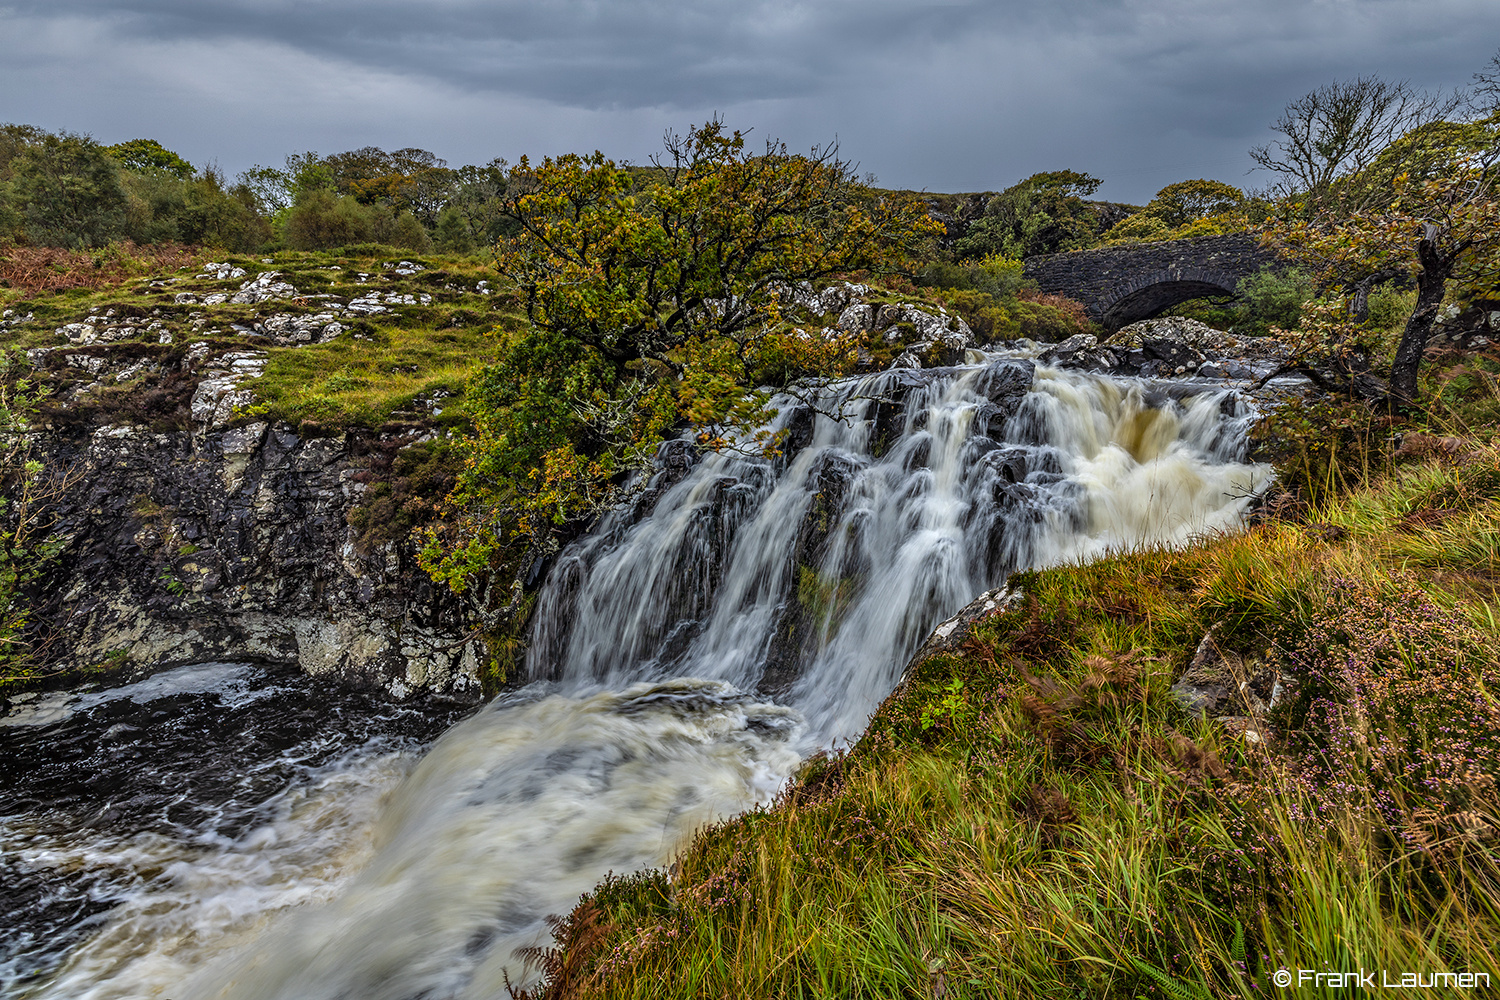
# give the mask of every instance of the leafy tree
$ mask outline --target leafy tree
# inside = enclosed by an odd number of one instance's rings
[[[1243,230],[1249,225],[1245,210],[1247,199],[1240,189],[1219,181],[1199,179],[1174,183],[1161,189],[1148,205],[1114,225],[1102,235],[1109,243],[1171,240]]]
[[[41,141],[46,133],[32,125],[0,124],[0,182],[12,180],[14,173],[14,164],[23,152]]]
[[[514,219],[505,214],[502,197],[507,191],[509,166],[504,159],[495,159],[481,166],[467,165],[458,169],[444,210],[456,212],[471,242],[477,246],[489,246],[518,232]]]
[[[1159,191],[1143,211],[1159,218],[1169,227],[1179,227],[1194,221],[1233,211],[1245,203],[1245,195],[1240,189],[1219,181],[1204,179],[1195,179],[1170,184]]]
[[[440,250],[457,253],[467,253],[475,250],[476,242],[467,220],[459,209],[450,205],[439,214],[434,235],[434,243]]]
[[[987,203],[984,213],[953,246],[958,259],[974,259],[999,255],[1015,259],[1088,247],[1098,241],[1100,217],[1084,199],[1098,188],[1102,180],[1070,169],[1035,174],[998,194]]]
[[[372,146],[330,156],[323,161],[333,178],[338,192],[355,198],[364,204],[387,204],[398,212],[410,211],[427,227],[435,226],[437,217],[447,200],[457,172],[447,168],[445,161],[428,151],[416,148],[407,148],[390,152]]]
[[[191,163],[152,139],[136,139],[106,147],[106,151],[127,169],[142,172],[162,172],[182,180],[191,178],[196,172]]]
[[[1417,286],[1417,302],[1406,324],[1392,363],[1391,394],[1394,403],[1409,404],[1417,402],[1419,368],[1431,328],[1441,306],[1450,279],[1474,283],[1492,281],[1500,272],[1500,199],[1495,188],[1500,175],[1500,114],[1484,120],[1439,130],[1447,145],[1423,142],[1423,150],[1441,150],[1441,161],[1423,160],[1421,175],[1404,172],[1394,182],[1392,196],[1374,206],[1345,214],[1325,210],[1311,219],[1285,218],[1268,227],[1268,234],[1286,250],[1317,267],[1325,281],[1351,286],[1393,274],[1410,273]]]
[[[30,144],[13,161],[12,197],[23,213],[29,238],[37,244],[70,247],[103,245],[123,234],[127,198],[121,182],[119,165],[97,142],[85,136],[65,133],[60,135],[45,134]]]
[[[318,190],[336,191],[336,179],[317,152],[309,152],[286,156],[284,169],[255,165],[240,176],[240,183],[254,195],[259,211],[266,216],[280,217],[290,209],[300,196]]]
[[[616,498],[619,473],[644,463],[675,426],[695,424],[702,447],[775,447],[771,440],[744,441],[741,433],[765,418],[769,392],[752,390],[766,370],[835,372],[854,355],[847,341],[790,331],[781,320],[789,287],[852,272],[904,269],[939,230],[919,202],[876,193],[858,183],[850,166],[831,148],[796,156],[776,142],[757,155],[716,119],[684,136],[668,135],[666,151],[647,172],[616,164],[600,154],[562,156],[534,166],[524,158],[511,173],[503,205],[518,231],[498,248],[497,269],[515,286],[531,325],[502,341],[499,359],[473,378],[468,402],[476,427],[468,464],[452,499],[463,513],[428,548],[424,564],[459,590],[488,560],[511,525],[543,545],[554,527]]]

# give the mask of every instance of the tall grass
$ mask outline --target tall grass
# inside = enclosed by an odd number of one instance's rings
[[[669,870],[606,883],[559,926],[558,946],[537,956],[545,976],[536,997],[1239,997],[1285,995],[1273,977],[1286,968],[1300,997],[1358,993],[1325,980],[1296,986],[1298,972],[1481,973],[1500,983],[1500,750],[1493,597],[1495,538],[1500,535],[1500,481],[1492,455],[1458,464],[1423,464],[1322,503],[1299,524],[1274,521],[1179,552],[1147,551],[1018,577],[1026,600],[980,623],[962,650],[917,664],[851,752],[813,760],[776,804],[702,832]],[[1254,729],[1257,737],[1181,711],[1167,691],[1210,628],[1220,645],[1260,664],[1302,669],[1308,686]]]

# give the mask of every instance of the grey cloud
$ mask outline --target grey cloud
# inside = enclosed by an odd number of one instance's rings
[[[1142,202],[1166,182],[1203,175],[1246,184],[1247,151],[1287,101],[1328,80],[1376,72],[1430,87],[1462,84],[1500,45],[1500,6],[1489,0],[1077,0],[927,4],[906,0],[678,0],[375,2],[185,2],[181,0],[29,0],[0,9],[0,32],[28,39],[0,64],[0,119],[93,131],[112,140],[150,134],[200,161],[212,156],[231,171],[302,149],[421,145],[455,162],[593,148],[638,161],[658,147],[661,133],[723,111],[731,124],[805,148],[838,135],[844,150],[889,184],[936,190],[994,189],[1041,169],[1084,168],[1107,179],[1100,195]]]

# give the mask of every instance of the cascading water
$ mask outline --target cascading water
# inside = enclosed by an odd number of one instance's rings
[[[224,833],[202,825],[183,835],[193,851],[123,840],[71,849],[88,864],[127,869],[95,933],[78,942],[23,995],[42,997],[313,998],[495,997],[526,974],[515,950],[546,941],[546,915],[561,912],[605,874],[664,863],[693,829],[768,799],[809,750],[854,737],[931,628],[1018,568],[1090,558],[1117,547],[1182,543],[1197,534],[1232,529],[1270,475],[1267,467],[1244,464],[1245,432],[1254,414],[1234,394],[1199,385],[1130,382],[1036,368],[1023,358],[995,356],[965,368],[890,372],[778,399],[783,455],[773,459],[732,451],[695,458],[689,440],[668,443],[642,491],[558,557],[538,601],[527,667],[531,683],[448,730],[416,765],[376,749],[348,753],[339,767],[271,795],[248,830]],[[33,867],[45,865],[47,852],[32,845]],[[5,836],[30,823],[6,817]],[[290,882],[311,878],[304,901]],[[334,789],[339,774],[357,794]]]

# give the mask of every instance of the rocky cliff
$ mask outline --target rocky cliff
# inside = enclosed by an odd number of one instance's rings
[[[419,689],[477,696],[478,649],[463,640],[456,602],[417,566],[411,543],[391,543],[362,553],[346,517],[365,487],[359,480],[377,452],[359,435],[301,438],[288,427],[257,422],[209,432],[154,433],[132,426],[106,426],[75,438],[49,438],[46,448],[52,466],[73,470],[74,483],[58,503],[58,533],[65,547],[39,586],[38,619],[56,628],[44,655],[59,666],[82,667],[125,660],[141,669],[216,659],[248,659],[297,665],[311,674],[331,672],[405,696]]]

